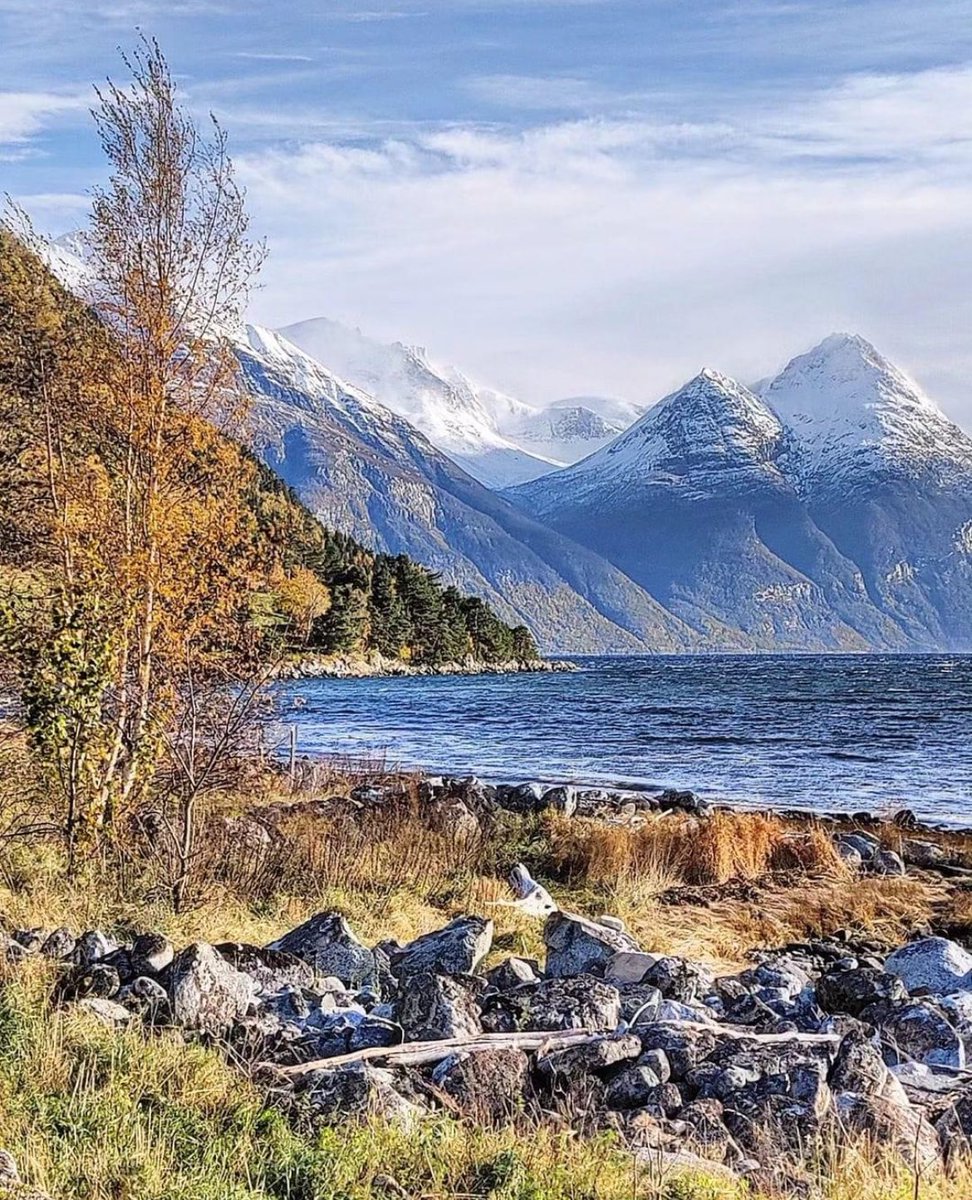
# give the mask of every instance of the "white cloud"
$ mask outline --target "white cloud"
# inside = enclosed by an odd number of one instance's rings
[[[85,97],[78,94],[69,95],[48,92],[10,91],[0,91],[0,145],[23,143],[40,132],[49,124],[67,114],[76,115],[85,109]]]
[[[516,133],[493,128],[458,127],[389,140],[371,148],[317,142],[242,159],[257,225],[274,247],[257,315],[272,324],[325,313],[389,337],[421,342],[491,381],[537,399],[599,391],[652,400],[706,363],[754,379],[836,327],[858,329],[930,384],[952,414],[972,426],[967,330],[972,326],[972,148],[961,127],[966,97],[972,98],[972,68],[957,68],[906,77],[858,77],[769,113],[739,113],[719,122],[679,125],[637,117],[555,123]]]

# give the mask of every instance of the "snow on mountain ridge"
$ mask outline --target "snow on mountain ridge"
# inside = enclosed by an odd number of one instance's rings
[[[972,471],[972,438],[952,422],[918,385],[859,335],[832,334],[810,351],[793,359],[760,393],[791,432],[791,447],[787,467],[801,491],[820,486],[839,488],[848,480],[886,474],[910,476],[927,471],[947,480]]]

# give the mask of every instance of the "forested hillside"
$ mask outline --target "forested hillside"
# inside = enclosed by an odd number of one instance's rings
[[[211,652],[242,648],[255,657],[304,651],[382,654],[427,666],[472,656],[484,662],[537,657],[530,632],[503,624],[483,601],[439,584],[435,575],[404,556],[376,555],[350,537],[324,529],[282,482],[235,441],[229,419],[222,432],[198,414],[172,408],[163,435],[166,444],[185,448],[163,486],[173,489],[164,531],[165,553],[172,566],[161,595],[161,606],[193,617],[192,638],[210,643]],[[11,622],[21,627],[42,609],[54,620],[55,592],[62,575],[90,585],[81,607],[102,610],[115,588],[124,587],[117,495],[131,469],[132,447],[118,396],[128,385],[104,326],[61,287],[28,248],[6,230],[0,236],[0,598]],[[56,480],[50,472],[49,453],[58,468]]]

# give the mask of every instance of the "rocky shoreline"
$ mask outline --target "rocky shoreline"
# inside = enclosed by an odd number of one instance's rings
[[[486,662],[468,658],[459,662],[447,663],[437,666],[415,665],[374,653],[364,656],[345,655],[307,656],[285,662],[275,672],[276,678],[287,680],[309,678],[347,678],[498,675],[520,673],[569,672],[577,670],[576,664],[568,660],[542,659],[499,662]]]
[[[264,1086],[268,1102],[299,1119],[330,1124],[375,1117],[410,1124],[445,1115],[492,1125],[527,1119],[586,1134],[610,1130],[637,1159],[744,1179],[777,1195],[808,1196],[808,1162],[862,1135],[927,1178],[972,1148],[972,953],[960,943],[927,930],[893,947],[854,930],[741,952],[742,968],[720,971],[701,961],[666,953],[634,937],[618,917],[568,911],[518,863],[510,876],[510,905],[542,932],[543,957],[497,955],[490,911],[468,912],[409,942],[362,942],[340,911],[321,911],[265,946],[197,942],[180,949],[156,932],[120,944],[102,930],[16,929],[0,936],[0,947],[13,971],[32,956],[56,962],[55,1006],[79,1007],[111,1028],[162,1027],[216,1046]],[[490,787],[474,779],[426,778],[417,797],[433,828],[456,839],[480,836],[490,809],[624,822],[682,820],[702,826],[717,814],[689,791],[649,795],[524,784]],[[907,812],[896,814],[899,852],[889,850],[867,813],[829,822],[828,836],[849,873],[884,877],[970,871]],[[316,806],[315,815],[361,814],[400,799],[400,784],[375,782]],[[233,828],[243,838],[247,822],[275,836],[268,810],[254,809]],[[276,807],[285,815],[303,802]]]

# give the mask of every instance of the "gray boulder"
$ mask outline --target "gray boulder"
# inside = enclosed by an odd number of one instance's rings
[[[270,944],[267,949],[286,953],[304,961],[318,974],[335,976],[347,986],[353,988],[376,985],[376,961],[374,952],[360,942],[341,913],[331,911],[316,914],[301,925]]]
[[[449,976],[472,974],[491,949],[493,934],[493,922],[478,916],[463,916],[455,919],[442,929],[423,935],[399,949],[393,950],[390,955],[392,971],[401,982],[413,976],[430,973]]]
[[[523,1106],[529,1078],[529,1059],[523,1051],[511,1048],[492,1048],[484,1051],[454,1054],[439,1063],[432,1074],[432,1082],[455,1101],[463,1114],[483,1124],[498,1124],[507,1122]]]
[[[482,1032],[480,1013],[476,1000],[477,989],[475,980],[458,977],[427,973],[410,977],[399,998],[396,1018],[404,1031],[406,1040],[433,1041],[447,1038],[473,1036]]]
[[[639,952],[640,948],[635,940],[626,933],[595,922],[578,915],[555,911],[548,917],[544,927],[544,940],[547,948],[545,972],[549,978],[567,978],[586,974],[597,968],[603,969],[603,965],[620,952]]]
[[[972,988],[972,955],[957,943],[941,937],[929,937],[912,942],[895,951],[886,959],[885,970],[900,978],[911,994],[923,991],[935,995],[946,995]]]
[[[614,1110],[622,1110],[643,1108],[651,1102],[657,1088],[664,1082],[652,1068],[646,1065],[636,1064],[624,1068],[609,1081],[606,1093],[605,1101],[608,1108]]]
[[[896,1006],[880,1022],[880,1032],[888,1066],[894,1066],[901,1062],[918,1062],[926,1065],[962,1069],[966,1062],[965,1047],[959,1034],[938,1006],[930,1001],[918,999]]]
[[[920,1109],[913,1107],[906,1097],[898,1099],[877,1095],[860,1095],[849,1091],[835,1095],[835,1109],[843,1129],[862,1135],[882,1146],[891,1149],[910,1167],[920,1173],[932,1173],[941,1166],[941,1156],[937,1133]]]
[[[173,960],[175,953],[173,945],[164,935],[157,933],[148,933],[137,936],[133,942],[128,955],[133,976],[148,976],[160,974]]]
[[[574,977],[546,979],[537,985],[529,999],[529,1006],[524,1028],[532,1031],[583,1029],[593,1032],[612,1032],[617,1029],[620,1019],[620,995],[615,987],[588,975]]]
[[[536,1062],[537,1069],[544,1077],[571,1076],[581,1074],[596,1074],[610,1070],[622,1063],[634,1061],[642,1054],[641,1038],[633,1034],[621,1034],[567,1047],[540,1055]]]
[[[898,975],[868,967],[859,967],[849,970],[833,970],[821,976],[816,985],[816,1001],[825,1013],[845,1013],[858,1017],[864,1009],[876,1003],[901,1000],[907,998],[907,990]]]
[[[93,930],[83,933],[76,943],[74,950],[74,961],[81,967],[87,967],[105,957],[117,949],[118,945],[100,930]]]
[[[262,992],[269,995],[288,987],[311,987],[315,981],[314,968],[307,962],[293,954],[277,949],[258,947],[243,943],[220,943],[215,948],[224,959],[237,970],[251,977]]]
[[[44,941],[41,947],[41,953],[46,957],[57,960],[67,959],[73,956],[77,942],[77,938],[69,928],[61,926],[50,933]]]
[[[256,990],[253,980],[230,966],[214,947],[205,943],[196,943],[179,952],[168,971],[168,990],[173,1018],[183,1028],[219,1035],[225,1032],[248,1011]]]
[[[392,1071],[359,1063],[314,1072],[306,1079],[302,1095],[306,1096],[318,1117],[329,1122],[339,1123],[349,1120],[364,1121],[375,1117],[410,1127],[427,1112],[404,1081]],[[403,1094],[408,1089],[410,1094]]]
[[[894,851],[883,849],[877,853],[872,861],[871,868],[875,874],[890,876],[905,876],[907,872],[906,867],[901,857]]]

